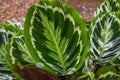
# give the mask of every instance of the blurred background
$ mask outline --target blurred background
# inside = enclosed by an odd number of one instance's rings
[[[22,21],[24,18],[27,12],[31,5],[35,4],[36,3],[40,1],[38,0],[0,0],[0,23],[3,23],[7,21],[8,20],[15,19],[20,22],[22,22]],[[88,21],[92,19],[93,15],[93,13],[98,5],[104,1],[105,0],[60,0],[66,2],[74,6],[80,13],[84,19],[84,20]]]

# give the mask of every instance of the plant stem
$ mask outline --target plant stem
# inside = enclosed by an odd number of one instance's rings
[[[101,66],[98,64],[96,64],[94,70],[93,68],[92,72],[96,73],[98,69],[100,69]]]

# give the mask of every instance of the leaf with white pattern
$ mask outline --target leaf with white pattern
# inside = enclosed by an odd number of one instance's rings
[[[41,63],[44,65],[43,68],[55,74],[60,75],[58,74],[64,75],[71,74],[80,69],[84,64],[85,59],[88,54],[89,45],[88,38],[88,33],[87,28],[84,21],[82,19],[78,12],[68,4],[62,3],[58,1],[50,1],[44,0],[39,3],[41,4],[37,4],[33,6],[32,6],[28,12],[25,23],[24,35],[25,37],[26,44],[28,48],[35,63]]]
[[[94,17],[98,15],[103,12],[120,12],[120,0],[106,0],[101,4],[99,5],[94,13]]]
[[[101,64],[112,61],[113,60],[119,56],[120,54],[120,13],[118,12],[114,13],[115,12],[111,13],[105,13],[105,14],[103,13],[98,16],[92,21],[91,26],[91,33],[90,37],[91,43],[91,47],[93,62],[94,60],[97,64]]]

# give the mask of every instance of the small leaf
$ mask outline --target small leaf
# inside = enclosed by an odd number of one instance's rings
[[[113,66],[106,66],[97,71],[96,76],[97,79],[100,80],[119,80],[120,79],[120,75],[117,69]]]
[[[94,73],[89,71],[83,71],[81,75],[82,76],[79,76],[77,80],[96,80],[95,77]]]

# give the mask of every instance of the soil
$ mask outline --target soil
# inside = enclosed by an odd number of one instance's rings
[[[83,18],[87,21],[91,20],[93,17],[94,12],[99,4],[100,4],[105,0],[64,0],[67,2],[72,5],[79,11]]]
[[[27,12],[31,5],[32,5],[38,2],[40,0],[0,0],[0,23],[3,23],[7,21],[8,20],[15,19],[20,22],[22,22],[22,21],[24,18]],[[93,13],[98,5],[99,4],[103,2],[105,0],[61,0],[67,2],[75,7],[80,13],[86,21],[88,21],[92,19],[93,15]]]

